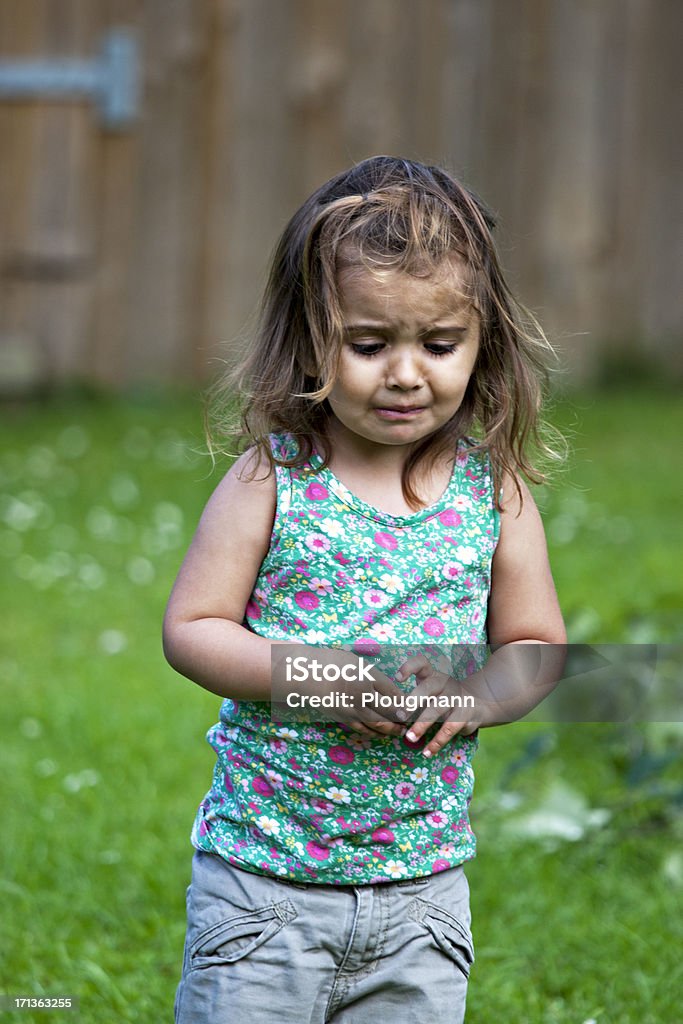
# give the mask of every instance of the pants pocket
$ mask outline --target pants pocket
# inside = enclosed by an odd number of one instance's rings
[[[212,966],[236,962],[248,956],[280,931],[286,924],[297,916],[293,905],[288,899],[252,912],[234,916],[220,921],[206,929],[195,938],[189,949],[189,967],[190,971]]]
[[[469,976],[471,966],[474,961],[474,954],[472,938],[469,929],[455,917],[441,907],[420,898],[415,898],[411,907],[411,917],[420,923],[428,930],[439,949],[454,962],[466,978]]]

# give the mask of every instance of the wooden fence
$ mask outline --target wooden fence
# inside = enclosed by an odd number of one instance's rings
[[[606,349],[628,348],[681,370],[681,218],[677,215],[682,135],[674,129],[682,105],[679,51],[683,14],[680,0],[0,0],[0,58],[81,57],[94,54],[108,28],[125,25],[136,31],[141,45],[143,89],[138,120],[115,132],[103,125],[92,102],[82,99],[0,100],[0,388],[6,391],[82,379],[120,386],[140,380],[189,381],[204,377],[241,345],[263,281],[267,256],[284,221],[312,189],[331,174],[373,153],[390,152],[448,164],[501,214],[501,256],[522,296],[547,326],[572,374],[590,376]]]

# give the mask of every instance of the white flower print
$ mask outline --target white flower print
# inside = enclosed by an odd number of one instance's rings
[[[315,645],[324,645],[328,642],[326,633],[321,630],[311,629],[306,632],[303,637],[308,644]]]
[[[477,561],[477,552],[472,546],[463,546],[457,549],[457,557],[462,564],[470,564]]]
[[[335,539],[344,535],[344,527],[342,522],[337,520],[327,518],[319,522],[319,528],[328,536]]]
[[[284,726],[276,729],[276,735],[283,740],[287,742],[297,740],[299,733],[295,730]]]
[[[429,777],[429,773],[426,769],[418,767],[411,772],[410,777],[415,783],[420,784],[426,780]]]
[[[389,594],[397,594],[403,590],[403,583],[400,576],[394,573],[384,573],[379,577],[378,584],[381,587]]]
[[[336,787],[331,787],[325,791],[325,796],[332,801],[336,803],[343,803],[347,804],[350,803],[351,796],[348,790]]]
[[[453,503],[453,507],[458,511],[464,511],[468,510],[471,506],[471,500],[469,496],[462,494],[455,496]]]
[[[265,815],[261,815],[257,820],[256,823],[260,831],[269,836],[278,835],[280,830],[280,825],[278,821]]]
[[[403,877],[407,874],[407,869],[405,863],[393,860],[388,860],[383,866],[383,871],[392,878],[395,879]]]

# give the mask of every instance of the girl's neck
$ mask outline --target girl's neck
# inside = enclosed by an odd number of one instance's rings
[[[419,510],[409,505],[404,496],[401,482],[403,469],[411,451],[410,447],[368,445],[367,449],[361,444],[350,444],[345,437],[337,437],[332,430],[329,468],[353,494],[375,507],[395,516],[408,516]],[[429,471],[417,475],[416,488],[422,500],[420,507],[425,508],[434,505],[446,490],[452,473],[453,459],[441,460]]]

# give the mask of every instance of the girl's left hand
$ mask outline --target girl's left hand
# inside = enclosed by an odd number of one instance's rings
[[[429,758],[444,746],[457,734],[470,735],[478,729],[479,723],[461,720],[462,708],[455,706],[452,711],[441,711],[437,708],[426,708],[422,711],[416,710],[416,716],[406,734],[407,738],[410,742],[415,742],[421,738],[436,721],[443,721],[443,725],[423,749],[422,754]],[[437,670],[424,655],[419,655],[407,660],[396,673],[396,679],[402,683],[413,674],[416,679],[416,686],[410,693],[419,700],[424,696],[462,696],[463,688],[454,677]]]

